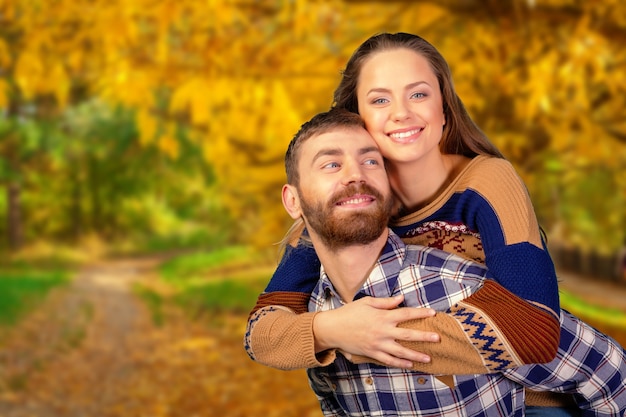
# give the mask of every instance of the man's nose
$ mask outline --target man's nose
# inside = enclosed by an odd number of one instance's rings
[[[362,166],[357,163],[350,163],[345,165],[344,174],[344,183],[347,184],[358,182],[364,182],[365,178],[363,174]]]

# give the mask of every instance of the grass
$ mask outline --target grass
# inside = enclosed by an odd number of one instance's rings
[[[192,315],[197,315],[212,311],[221,312],[246,313],[252,309],[258,296],[266,286],[275,265],[267,261],[263,254],[254,249],[241,246],[229,246],[216,251],[185,254],[176,257],[161,265],[159,272],[163,280],[174,292],[167,295],[157,290],[139,285],[133,290],[146,304],[151,312],[153,322],[158,325],[163,324],[167,303],[172,303]]]
[[[208,252],[200,252],[182,255],[165,262],[160,268],[160,272],[164,279],[172,284],[186,286],[184,285],[198,278],[205,279],[210,276],[224,275],[222,274],[231,270],[241,269],[252,266],[259,261],[259,255],[253,250],[249,248],[240,246],[231,246],[216,251]]]
[[[592,304],[579,297],[566,291],[561,291],[560,296],[561,307],[584,320],[590,320],[611,327],[624,329],[626,326],[626,312],[618,309],[605,307],[597,304]]]
[[[217,311],[226,311],[240,313],[248,313],[254,305],[258,296],[262,291],[269,280],[269,276],[265,274],[260,274],[255,276],[234,277],[227,279],[209,282],[203,285],[196,285],[186,288],[177,294],[175,300],[179,305],[184,306],[196,313],[210,310]]]
[[[66,272],[56,271],[36,271],[25,269],[19,270],[0,271],[0,325],[13,325],[54,287],[61,285],[67,282],[68,278]]]
[[[163,296],[156,291],[152,289],[146,287],[139,284],[135,284],[133,288],[134,293],[140,297],[146,304],[151,314],[152,321],[155,325],[160,326],[164,323],[164,315],[163,306],[164,300]]]

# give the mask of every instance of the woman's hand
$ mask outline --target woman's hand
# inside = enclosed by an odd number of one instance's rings
[[[365,297],[336,309],[318,313],[314,319],[313,326],[315,341],[315,351],[319,352],[333,348],[339,349],[349,360],[352,355],[367,356],[390,367],[411,368],[413,362],[429,363],[431,358],[427,355],[401,346],[396,340],[409,341],[438,342],[440,338],[437,333],[396,327],[399,323],[409,320],[431,317],[436,314],[435,310],[428,308],[416,308],[410,307],[396,308],[403,300],[403,295],[385,298]]]

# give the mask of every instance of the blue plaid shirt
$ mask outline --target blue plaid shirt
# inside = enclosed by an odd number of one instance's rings
[[[557,358],[548,364],[529,365],[495,374],[454,376],[454,387],[449,387],[433,375],[370,364],[353,364],[340,355],[331,366],[307,370],[311,385],[319,400],[325,416],[524,416],[524,400],[523,385],[534,389],[574,394],[583,416],[604,417],[626,416],[626,352],[614,340],[592,328],[562,309],[560,316],[561,338]],[[431,307],[442,312],[481,288],[488,272],[480,265],[440,250],[418,246],[407,246],[391,231],[381,256],[356,298],[366,296],[383,297],[405,294],[405,305]],[[338,308],[344,305],[322,267],[321,278],[310,299],[309,311],[320,311]]]
[[[319,400],[324,416],[463,416],[524,416],[524,387],[499,374],[469,375],[454,375],[455,387],[450,387],[433,375],[370,364],[353,364],[339,354],[330,366],[308,370],[311,385]],[[391,233],[381,256],[357,296],[387,297],[404,293],[405,305],[431,307],[439,311],[445,311],[451,306],[466,298],[480,288],[487,272],[484,267],[455,255],[432,248],[405,245],[396,235]],[[311,297],[308,311],[322,311],[341,307],[343,303],[322,267],[321,278]]]
[[[626,417],[626,352],[614,339],[597,331],[565,310],[561,310],[560,319],[561,326],[560,343],[556,358],[547,364],[526,365],[503,372],[506,377],[536,391],[549,391],[573,394],[583,417]]]

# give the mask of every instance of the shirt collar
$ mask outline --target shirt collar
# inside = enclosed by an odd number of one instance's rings
[[[362,287],[355,296],[355,300],[359,299],[365,296],[369,296],[386,297],[392,294],[395,287],[395,283],[406,257],[405,243],[390,228],[389,230],[387,241],[383,249],[370,274]],[[339,297],[334,288],[330,278],[326,273],[322,264],[320,273],[319,292],[319,296],[327,296],[332,294]],[[391,277],[392,282],[388,281]]]

